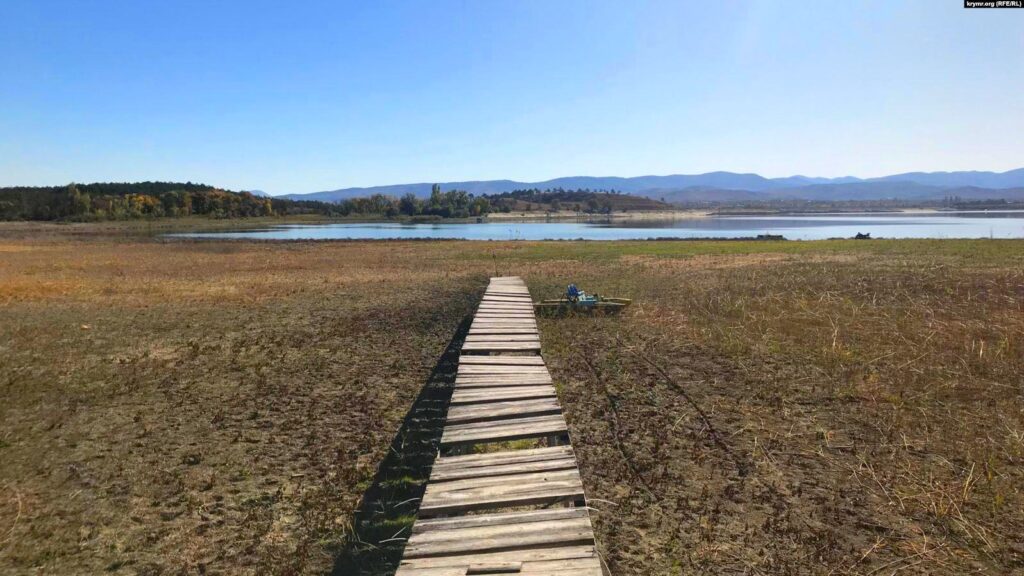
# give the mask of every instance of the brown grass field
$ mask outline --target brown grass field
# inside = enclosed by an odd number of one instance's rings
[[[288,243],[160,241],[139,227],[0,225],[0,574],[387,574],[416,508],[404,497],[421,487],[432,448],[421,432],[432,393],[443,386],[452,344],[490,275],[521,275],[537,298],[555,296],[571,280],[588,290],[634,298],[635,305],[619,316],[541,319],[544,354],[555,377],[592,506],[601,552],[614,575],[741,574],[1014,574],[1024,568],[1024,241],[620,242],[306,242]]]

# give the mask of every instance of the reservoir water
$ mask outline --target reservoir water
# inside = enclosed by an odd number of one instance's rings
[[[172,234],[179,237],[223,239],[297,240],[350,239],[442,239],[497,240],[626,240],[664,238],[731,238],[752,237],[764,234],[779,235],[792,240],[809,240],[851,237],[859,233],[868,233],[874,238],[1024,238],[1024,211],[987,211],[979,212],[835,214],[779,216],[718,216],[669,220],[624,219],[601,222],[550,221],[494,221],[475,223],[427,223],[413,224],[382,222],[362,223],[337,223],[317,225],[283,225],[260,229]]]

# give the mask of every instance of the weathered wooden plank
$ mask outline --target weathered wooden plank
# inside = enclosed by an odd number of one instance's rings
[[[537,382],[541,384],[554,382],[549,373],[530,373],[522,374],[500,373],[489,374],[469,373],[461,373],[456,376],[456,384],[495,382],[497,385],[513,382]]]
[[[548,375],[535,375],[533,376],[495,377],[462,376],[456,378],[455,388],[468,387],[485,387],[489,384],[495,387],[500,387],[512,385],[529,386],[553,385],[553,379]]]
[[[564,419],[561,415],[549,415],[470,424],[462,424],[449,427],[444,430],[442,436],[442,445],[474,443],[486,443],[518,439],[535,438],[558,435],[567,431]]]
[[[413,546],[426,546],[432,544],[460,540],[464,541],[488,539],[498,537],[517,537],[551,530],[590,529],[589,517],[583,516],[569,517],[548,519],[542,518],[527,522],[492,524],[462,528],[452,528],[445,530],[429,530],[415,533],[409,538],[408,545]]]
[[[515,333],[487,334],[481,334],[475,331],[468,334],[467,339],[471,337],[476,337],[476,339],[494,339],[495,337],[519,335],[520,336],[529,336],[535,339],[540,339],[541,335],[537,332],[517,334]],[[505,328],[500,328],[500,330],[508,330]]]
[[[536,356],[470,356],[460,360],[460,367],[470,365],[508,365],[531,366],[544,366],[544,362],[543,358]]]
[[[550,379],[550,373],[546,370],[542,371],[524,371],[520,372],[506,371],[462,371],[458,372],[456,378],[464,380],[474,379],[479,380],[486,379],[507,380],[539,378],[546,378]],[[517,368],[524,368],[518,365]]]
[[[528,342],[539,344],[540,341],[538,336],[530,335],[514,335],[492,334],[486,335],[473,335],[474,336],[471,341],[468,336],[462,346],[473,345],[483,342],[513,342],[517,341]],[[526,336],[526,338],[521,340],[515,339],[509,340],[505,338],[507,336]]]
[[[540,350],[541,346],[540,341],[536,339],[520,340],[507,340],[499,338],[488,338],[479,340],[467,341],[463,344],[463,348],[468,351],[491,350],[519,349],[524,350],[531,350],[535,351]]]
[[[562,411],[556,398],[545,398],[535,400],[496,402],[481,404],[470,404],[454,406],[448,411],[447,424],[455,424],[477,422],[515,417],[531,416],[549,414],[557,414]]]
[[[507,339],[500,335],[483,337],[478,339],[468,340],[464,342],[463,347],[469,350],[476,348],[485,347],[488,345],[501,345],[512,344],[524,346],[534,350],[539,349],[541,344],[539,339],[531,337],[524,339],[517,338]]]
[[[467,342],[494,342],[498,341],[503,342],[539,342],[539,336],[532,334],[471,334],[465,337]]]
[[[424,517],[532,505],[549,505],[561,502],[582,500],[584,496],[579,478],[557,473],[537,473],[536,479],[522,480],[515,476],[503,477],[504,483],[460,490],[455,492],[438,492],[431,494],[429,483],[418,513]],[[422,536],[446,533],[447,539],[437,542],[424,542],[418,550],[411,539],[406,549],[406,557],[473,552],[492,551],[498,549],[507,549],[545,542],[549,545],[553,543],[568,543],[555,538],[525,540],[523,536],[551,534],[561,529],[569,529],[586,533],[591,540],[575,540],[571,542],[583,544],[593,542],[589,519],[582,520],[568,520],[555,523],[539,522],[535,525],[513,525],[511,529],[501,530],[487,530],[490,534],[485,538],[471,540],[465,536],[459,537],[456,530],[420,533]],[[435,548],[435,544],[461,542],[462,546]],[[487,545],[473,545],[472,540],[487,541]],[[556,479],[545,479],[545,475],[552,476],[559,475]],[[496,548],[495,541],[501,541],[501,545]],[[482,529],[473,528],[468,530],[478,531]],[[556,525],[565,522],[563,526]]]
[[[441,444],[443,447],[470,444],[498,442],[560,435],[568,432],[564,419],[561,415],[551,415],[472,424],[458,425],[450,427],[446,427],[442,434]]]
[[[582,559],[562,560],[550,562],[538,562],[514,563],[507,566],[502,564],[480,563],[471,564],[467,563],[433,568],[417,568],[401,566],[395,576],[454,576],[479,575],[554,576],[603,576],[599,558],[595,557],[590,559]],[[447,556],[443,558],[453,558],[476,559],[489,554],[478,554],[470,556]],[[508,553],[515,555],[515,551]]]
[[[540,563],[581,560],[598,560],[594,545],[565,545],[555,547],[524,549],[502,552],[482,553],[469,556],[457,555],[429,558],[422,558],[403,560],[399,574],[404,574],[401,569],[426,568],[466,565],[471,563],[469,559],[482,563],[497,563],[513,561],[521,561],[525,567],[533,563]],[[474,518],[482,518],[506,515],[504,514],[485,514],[474,516]],[[423,520],[420,522],[434,522],[438,520]]]
[[[446,493],[429,496],[430,484],[419,509],[419,514],[425,518],[445,514],[450,514],[533,505],[550,505],[561,502],[581,501],[583,497],[582,487],[578,478],[561,478],[549,480],[527,481],[513,480],[517,477],[511,476],[503,479],[507,483],[498,485],[464,490],[456,493]],[[526,528],[517,527],[519,532],[533,533],[557,529],[557,526],[548,525]],[[494,535],[501,535],[508,545],[517,544],[518,537],[513,530]],[[590,530],[589,519],[583,521],[572,521],[576,528]],[[446,550],[447,554],[458,553],[460,550]]]
[[[534,315],[523,315],[519,316],[509,315],[477,315],[473,322],[503,322],[507,321],[520,322],[525,321],[538,322],[534,319]]]
[[[531,342],[468,342],[462,345],[463,354],[468,353],[493,352],[540,352],[541,346],[540,340],[535,340]]]
[[[540,339],[541,335],[536,332],[532,333],[516,334],[480,334],[476,332],[470,332],[467,338],[474,337],[477,339],[494,339],[495,337],[508,336],[518,335],[519,336],[530,336],[536,339]]]
[[[547,382],[552,380],[550,373],[544,372],[538,372],[536,373],[461,373],[456,376],[456,382],[481,382],[492,381],[499,382],[522,381],[534,381]]]
[[[532,299],[528,296],[521,297],[507,296],[486,296],[482,299],[482,303],[515,303],[519,304],[526,303],[532,303]]]
[[[539,341],[532,343],[470,343],[464,344],[462,350],[471,352],[490,351],[539,351],[541,348]]]
[[[432,467],[446,469],[482,466],[529,461],[554,458],[574,457],[574,452],[571,445],[557,446],[495,452],[437,457]]]
[[[553,378],[548,373],[535,373],[531,374],[460,374],[456,376],[456,385],[463,384],[479,384],[489,382],[493,382],[497,385],[502,385],[517,382],[527,383],[534,382],[540,384],[548,384],[553,383]]]
[[[535,379],[537,380],[514,381],[469,381],[457,382],[455,386],[456,390],[480,388],[494,388],[515,387],[545,385],[550,385],[554,382],[549,379]]]
[[[527,462],[506,464],[499,464],[483,467],[473,467],[453,469],[443,468],[433,470],[429,482],[449,481],[451,480],[491,476],[512,475],[533,472],[565,470],[576,469],[576,460],[571,457],[563,457],[558,459],[546,459]]]
[[[450,402],[453,407],[462,404],[473,404],[491,402],[551,398],[557,398],[557,393],[552,385],[525,385],[523,386],[507,386],[468,388],[456,387],[453,391]]]
[[[481,302],[512,301],[519,302],[532,300],[532,298],[528,291],[526,292],[518,292],[496,291],[494,292],[485,292],[481,299]]]
[[[542,383],[551,382],[552,379],[549,373],[532,373],[528,374],[460,374],[456,376],[456,384],[465,383],[476,383],[492,381],[497,383],[520,382],[538,382]]]
[[[493,363],[482,365],[475,363],[465,363],[458,366],[458,373],[463,374],[523,374],[548,373],[548,369],[543,364],[533,366],[518,364],[520,365],[504,365]],[[516,335],[507,337],[526,340],[526,338]]]
[[[455,384],[453,394],[455,390],[461,394],[471,388],[493,388],[497,389],[501,388],[518,387],[553,387],[553,379],[541,376],[534,378],[506,379],[457,379]]]
[[[564,519],[577,519],[589,516],[586,508],[556,508],[554,509],[495,513],[467,516],[417,520],[412,529],[413,533],[441,530],[459,529],[501,525],[517,524]],[[530,561],[539,560],[551,560],[555,558],[549,557],[531,558]],[[586,557],[586,553],[580,556],[566,556],[569,557]]]
[[[533,385],[553,384],[553,378],[548,374],[525,374],[521,375],[505,374],[486,375],[476,374],[464,374],[456,376],[456,387],[463,385],[474,385],[478,387],[492,381],[495,386],[501,386],[519,383],[528,385],[534,383]]]
[[[501,372],[489,372],[487,373],[473,372],[468,373],[462,372],[456,375],[456,382],[485,381],[495,381],[500,382],[504,381],[531,380],[551,381],[551,372],[533,372],[523,373]]]
[[[506,340],[511,337],[514,340],[539,340],[539,334],[535,333],[529,334],[485,334],[471,333],[467,336],[466,341],[478,340]]]
[[[522,328],[486,328],[472,329],[469,331],[469,335],[492,335],[515,334],[530,334],[539,336],[539,331],[535,328],[524,327]]]

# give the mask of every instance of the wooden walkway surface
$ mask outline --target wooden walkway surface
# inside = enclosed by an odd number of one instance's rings
[[[441,455],[436,459],[397,576],[540,575],[561,576],[602,576],[603,572],[597,552],[583,488],[566,426],[551,377],[540,354],[540,341],[531,298],[525,284],[517,277],[492,278],[464,343],[441,444]],[[514,449],[503,443],[536,438],[541,447]]]

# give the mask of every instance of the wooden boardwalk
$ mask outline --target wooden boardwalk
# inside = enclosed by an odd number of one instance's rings
[[[602,576],[582,483],[552,379],[540,354],[540,341],[531,298],[525,284],[517,277],[492,278],[464,343],[441,443],[441,454],[435,462],[397,576],[539,575],[562,576]],[[535,439],[539,447],[513,449],[505,442]],[[473,450],[488,444],[490,449]]]

